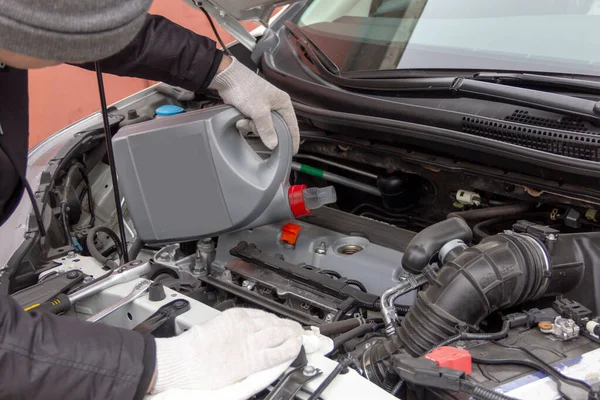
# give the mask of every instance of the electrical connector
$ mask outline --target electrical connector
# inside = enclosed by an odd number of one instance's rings
[[[538,324],[541,322],[552,322],[559,314],[555,310],[551,308],[541,309],[534,308],[529,310],[518,313],[509,314],[504,317],[510,324],[510,328],[521,327],[525,326],[529,328]]]
[[[478,193],[471,191],[459,189],[456,194],[456,198],[457,202],[463,205],[477,206],[481,206],[481,197]]]
[[[501,393],[494,391],[476,383],[467,380],[465,372],[438,366],[436,362],[422,357],[414,358],[407,354],[400,354],[393,357],[391,366],[394,372],[398,375],[400,379],[409,385],[424,387],[434,389],[438,389],[456,392],[463,392],[472,395],[481,400],[515,400],[515,399]]]
[[[415,358],[408,356],[396,356],[392,365],[395,371],[399,376],[401,380],[415,385],[459,392],[461,387],[461,382],[466,376],[465,372],[443,367],[439,367],[435,361],[423,357]]]
[[[559,314],[563,317],[574,320],[577,325],[585,325],[589,320],[593,312],[578,302],[567,299],[558,299],[552,303],[552,308]]]

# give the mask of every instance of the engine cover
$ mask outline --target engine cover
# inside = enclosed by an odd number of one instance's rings
[[[262,252],[274,255],[278,255],[291,264],[311,266],[326,271],[333,271],[346,278],[356,280],[363,284],[368,292],[378,295],[399,282],[406,273],[400,265],[403,253],[371,242],[364,236],[350,236],[301,221],[290,221],[268,225],[253,229],[220,236],[215,261],[213,265],[225,268],[226,264],[234,258],[228,252],[239,243],[244,241],[256,245]],[[290,223],[300,228],[294,245],[282,241],[285,226]],[[415,293],[410,293],[398,299],[398,304],[409,305],[414,302]]]

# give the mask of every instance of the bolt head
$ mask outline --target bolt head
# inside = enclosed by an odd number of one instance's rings
[[[248,281],[243,281],[242,283],[242,287],[248,290],[252,290],[254,288],[255,284],[254,282]]]
[[[77,271],[69,271],[66,276],[68,280],[69,279],[74,279],[78,277],[79,276],[79,272]]]
[[[306,365],[303,370],[303,374],[306,376],[313,376],[317,373],[317,369],[314,367],[310,365]]]
[[[327,246],[326,242],[322,241],[319,245],[314,251],[316,254],[325,255],[327,252]]]
[[[186,301],[182,300],[176,300],[174,304],[175,308],[180,309],[186,306],[187,305]]]

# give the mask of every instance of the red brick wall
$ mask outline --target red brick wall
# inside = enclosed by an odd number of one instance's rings
[[[30,146],[34,145],[64,127],[94,112],[99,109],[99,100],[96,82],[95,73],[74,67],[62,65],[55,67],[30,71]],[[181,25],[198,33],[214,39],[214,35],[203,13],[195,10],[181,0],[155,0],[150,12],[162,15]],[[108,103],[112,103],[147,87],[154,83],[145,80],[105,75],[105,86]],[[227,43],[233,39],[220,29],[223,39]]]

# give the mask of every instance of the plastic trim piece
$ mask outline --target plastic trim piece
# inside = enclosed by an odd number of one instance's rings
[[[443,145],[461,147],[472,153],[490,154],[510,160],[515,160],[539,167],[555,169],[563,172],[585,176],[598,176],[600,172],[600,163],[577,159],[476,136],[455,130],[409,121],[426,112],[433,112],[433,108],[419,107],[409,104],[400,104],[372,96],[350,92],[339,88],[332,88],[300,78],[276,67],[273,54],[264,54],[261,66],[266,79],[292,93],[297,114],[312,119],[354,128],[389,133],[413,142],[417,138],[421,141],[430,141]],[[379,115],[387,115],[394,111],[401,120],[362,114],[340,111],[334,111],[308,104],[313,102],[321,104],[325,100],[330,103],[334,102],[339,109],[358,109],[365,108],[365,114],[377,109],[382,111]]]

